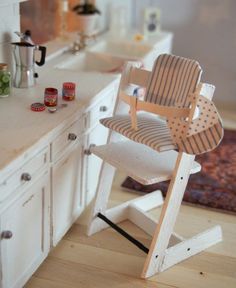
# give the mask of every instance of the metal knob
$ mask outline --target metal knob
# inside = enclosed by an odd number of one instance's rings
[[[89,148],[84,150],[84,154],[87,155],[91,155],[92,154],[91,149],[92,148],[96,146],[95,144],[90,144]]]
[[[12,238],[13,234],[11,231],[3,231],[1,234],[1,238],[4,239],[8,239]]]
[[[23,173],[21,176],[21,180],[28,181],[32,180],[31,179],[31,175],[28,173]]]
[[[100,111],[102,112],[106,112],[108,109],[108,107],[106,106],[100,106]]]
[[[73,133],[69,133],[68,136],[68,140],[76,141],[75,140],[77,139],[77,135]]]

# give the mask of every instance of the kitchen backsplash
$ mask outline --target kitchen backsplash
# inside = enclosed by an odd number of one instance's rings
[[[0,0],[0,62],[7,62],[11,68],[12,64],[12,56],[10,43],[20,39],[13,33],[16,31],[23,31],[30,28],[34,34],[32,38],[34,39],[36,43],[42,43],[58,36],[60,27],[60,20],[59,1],[57,0],[50,1],[40,0],[35,1],[17,0]],[[118,0],[96,0],[96,4],[102,12],[100,19],[100,27],[101,31],[108,29],[111,13],[111,5],[117,5]],[[131,6],[132,0],[119,0],[119,5],[124,5],[127,9],[127,13],[128,19],[132,19],[129,14],[131,11]],[[76,23],[73,25],[73,19],[69,19],[74,17],[74,23],[76,20],[76,14],[69,12],[68,30],[72,31],[76,29]],[[26,9],[32,4],[35,5],[36,10],[41,12],[33,16],[33,23],[30,22],[30,17],[27,18],[28,12],[33,13],[32,8],[30,12]],[[78,0],[68,0],[70,7],[78,3]],[[20,15],[21,13],[26,15],[26,17],[22,22],[20,28]],[[34,32],[36,24],[40,27],[37,33]],[[47,5],[49,9],[40,9],[43,5]],[[25,2],[22,6],[20,11],[20,2]],[[46,33],[49,37],[48,39],[44,38]],[[55,23],[53,24],[49,21],[50,19]],[[49,30],[47,25],[51,25]],[[24,12],[22,8],[26,7]],[[53,13],[57,15],[52,17]],[[35,19],[38,20],[35,25]],[[48,10],[48,14],[44,12]],[[44,16],[50,16],[45,18]]]
[[[41,0],[33,1],[31,0],[21,4],[20,8],[21,18],[21,31],[24,31],[30,27],[32,34],[32,38],[36,44],[41,44],[47,42],[59,36],[62,28],[63,27],[66,31],[62,32],[64,36],[66,32],[78,31],[78,16],[72,10],[73,7],[79,3],[79,0]],[[126,26],[130,26],[132,17],[131,8],[132,0],[96,0],[96,5],[101,12],[101,14],[98,18],[98,25],[100,32],[108,29],[110,21],[119,15],[118,12],[120,6],[124,7],[125,15],[128,22]],[[68,12],[63,12],[66,6],[68,7]],[[65,26],[62,25],[64,19]]]

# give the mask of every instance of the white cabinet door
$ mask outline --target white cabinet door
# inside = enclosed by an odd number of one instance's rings
[[[81,144],[78,143],[74,145],[72,150],[67,153],[59,160],[55,164],[52,169],[52,203],[53,209],[52,213],[53,229],[53,246],[55,246],[67,231],[82,211],[83,205],[83,201],[81,185],[81,162],[82,148]]]
[[[50,219],[49,214],[50,194],[48,190],[49,177],[47,173],[46,176],[41,177],[28,188],[20,199],[16,200],[1,216],[1,252],[2,288],[18,288],[23,286],[30,276],[36,270],[40,263],[44,260],[48,253],[50,245],[50,227],[49,229]]]
[[[87,136],[86,146],[84,158],[84,180],[85,186],[84,184],[85,193],[86,205],[88,205],[94,197],[95,195],[98,182],[98,179],[101,167],[102,161],[101,159],[94,155],[89,152],[89,147],[92,145],[101,145],[106,144],[109,131],[110,130],[106,128],[100,124],[98,124]]]

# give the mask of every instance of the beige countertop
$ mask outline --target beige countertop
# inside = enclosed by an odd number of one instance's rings
[[[41,67],[36,66],[35,68],[39,75],[36,86],[27,89],[13,88],[10,96],[6,98],[0,98],[0,181],[14,171],[15,167],[37,152],[37,148],[42,142],[49,143],[50,138],[75,117],[79,117],[105,93],[117,86],[121,74],[111,74],[95,72],[77,72],[69,70],[64,70],[55,68],[56,65],[65,59],[66,55],[74,56],[69,52],[76,35],[72,34],[67,40],[57,39],[53,42],[47,43],[47,56],[45,65]],[[45,87],[54,87],[58,89],[59,93],[59,103],[65,102],[61,98],[62,83],[68,81],[76,83],[76,100],[69,102],[67,107],[60,109],[55,113],[51,114],[46,110],[42,112],[34,112],[30,110],[30,105],[35,102],[43,102],[44,98],[44,91]],[[156,47],[157,43],[161,43],[163,39],[172,38],[172,34],[168,32],[163,32],[158,35],[152,37],[147,40],[143,40],[143,44],[148,44],[153,47]],[[100,40],[109,39],[109,35],[103,35],[98,37],[94,44],[100,43]],[[136,33],[132,32],[126,41],[133,41],[132,37]],[[78,53],[85,53],[83,51]]]
[[[89,73],[66,71],[55,69],[49,62],[44,65],[43,69],[37,69],[39,71],[39,78],[36,85],[30,88],[13,88],[10,96],[6,98],[0,98],[0,179],[4,177],[14,170],[15,164],[25,159],[31,151],[35,150],[35,146],[42,142],[47,142],[50,137],[63,125],[73,117],[80,117],[86,110],[89,106],[96,102],[103,92],[109,91],[117,81],[118,77],[117,75],[97,73]],[[33,112],[30,108],[31,104],[35,102],[43,102],[44,98],[44,91],[45,87],[54,87],[58,89],[59,95],[59,103],[68,103],[67,107],[59,109],[56,113],[50,113],[46,110],[41,112]],[[68,81],[75,82],[77,87],[76,92],[76,100],[72,101],[63,101],[61,95],[62,83]]]

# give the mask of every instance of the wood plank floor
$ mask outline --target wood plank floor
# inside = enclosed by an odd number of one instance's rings
[[[54,249],[28,282],[24,288],[88,288],[93,287],[100,288],[117,287],[121,288],[144,287],[150,288],[154,287],[163,288],[173,287],[190,288],[203,288],[219,287],[236,288],[236,216],[207,210],[199,208],[182,205],[175,228],[175,232],[185,237],[189,237],[199,232],[216,224],[220,224],[223,231],[223,242],[220,243],[193,257],[178,264],[166,271],[152,277],[147,280],[143,280],[139,278],[146,255],[110,228],[96,234],[90,237],[86,237],[86,227],[89,211],[89,207],[73,226],[56,248]],[[126,191],[120,190],[120,184],[126,175],[116,174],[111,197],[110,205],[114,205],[140,195]],[[129,222],[125,221],[120,225],[147,246],[150,244],[150,237],[140,229]],[[155,209],[151,213],[158,217],[161,209]],[[232,126],[236,123],[228,122],[228,126]]]
[[[73,226],[56,248],[55,248],[29,281],[25,287],[30,288],[53,288],[96,287],[100,288],[111,287],[158,287],[162,288],[173,287],[236,287],[236,216],[219,213],[199,208],[195,208],[183,205],[176,225],[176,232],[186,237],[190,236],[216,224],[221,224],[223,231],[224,241],[158,275],[146,280],[139,279],[144,261],[145,254],[111,229],[100,232],[90,237],[86,237],[86,225],[89,213],[88,209]],[[124,179],[124,175],[120,174],[116,178],[113,187],[112,198],[111,204],[113,205],[140,195],[125,191],[120,190],[120,182]],[[127,230],[138,239],[148,246],[150,242],[150,237],[131,223],[127,221],[122,223],[122,227]],[[156,216],[160,213],[159,209],[156,209],[151,212]]]

